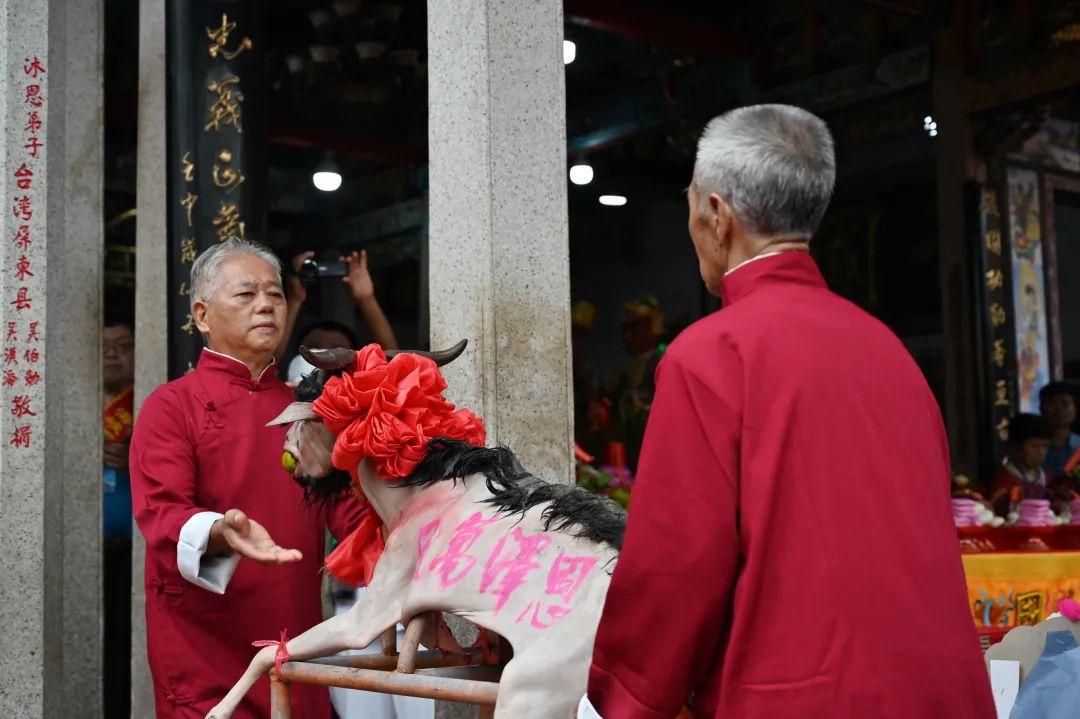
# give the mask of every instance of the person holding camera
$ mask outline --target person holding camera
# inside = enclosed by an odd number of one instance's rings
[[[315,252],[307,251],[294,256],[291,263],[293,271],[289,276],[289,295],[284,338],[274,355],[279,363],[283,360],[307,295],[306,283],[316,279],[340,276],[347,287],[373,340],[385,349],[397,349],[397,341],[392,328],[376,298],[373,281],[368,270],[367,252],[364,250],[339,258],[339,266],[322,265],[314,260]],[[319,338],[325,341],[310,343],[308,348],[329,349],[340,346],[340,341],[333,343],[337,338]],[[346,342],[350,340],[349,335],[339,332]],[[301,338],[301,344],[305,344],[306,336]],[[350,344],[349,349],[358,349]],[[313,334],[309,330],[305,335]]]

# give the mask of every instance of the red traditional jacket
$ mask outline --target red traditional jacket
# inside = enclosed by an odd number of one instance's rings
[[[272,364],[259,380],[252,380],[248,367],[234,359],[204,349],[196,370],[159,388],[146,400],[136,422],[131,449],[131,476],[135,519],[147,542],[145,573],[148,653],[155,686],[158,718],[202,718],[226,693],[246,669],[255,652],[252,641],[277,639],[284,628],[293,637],[323,620],[320,590],[325,527],[340,539],[359,524],[363,512],[355,502],[342,502],[326,516],[303,507],[301,490],[280,466],[286,426],[265,427],[292,399],[292,393],[276,376]],[[183,526],[201,512],[223,512],[236,506],[263,525],[280,546],[301,550],[302,562],[272,568],[241,560],[222,595],[203,588],[180,576],[177,559],[177,546]],[[292,689],[294,718],[327,719],[331,713],[326,689],[298,685]],[[269,716],[269,682],[264,678],[248,696],[236,716],[245,719],[262,719]]]
[[[671,719],[689,698],[695,718],[961,719],[996,716],[967,596],[950,503],[950,463],[945,433],[935,399],[907,350],[881,323],[829,291],[809,254],[793,252],[760,259],[736,269],[724,279],[724,309],[692,325],[671,345],[661,363],[625,537],[596,641],[587,697],[603,719]]]

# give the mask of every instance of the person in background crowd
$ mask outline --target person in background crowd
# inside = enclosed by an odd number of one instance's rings
[[[700,140],[688,201],[688,225],[707,290],[723,297],[723,308],[683,330],[660,361],[626,532],[598,628],[588,686],[577,716],[589,719],[669,719],[688,702],[695,718],[777,719],[782,717],[983,719],[994,715],[993,699],[970,608],[950,502],[951,458],[937,402],[909,352],[880,321],[829,291],[808,249],[834,190],[835,164],[832,138],[823,120],[803,110],[782,104],[736,109],[711,121]],[[643,631],[663,641],[643,643]]]
[[[1040,390],[1040,413],[1047,423],[1050,433],[1048,446],[1042,468],[1053,480],[1063,476],[1066,463],[1080,447],[1080,435],[1073,433],[1072,427],[1077,418],[1077,410],[1071,386],[1063,382],[1052,382]]]
[[[1050,425],[1043,416],[1020,412],[1012,417],[1009,424],[1009,442],[1012,449],[1003,466],[994,479],[991,496],[991,500],[995,513],[1003,517],[1015,510],[1017,504],[1024,499],[1047,499],[1052,483],[1048,479],[1048,473],[1043,470],[1046,460],[1052,434]]]
[[[273,354],[281,344],[287,308],[277,258],[261,244],[235,239],[214,245],[197,258],[191,268],[191,312],[207,344],[194,371],[155,390],[145,402],[135,425],[130,452],[134,516],[146,540],[147,649],[153,678],[158,719],[201,719],[224,697],[255,654],[252,642],[278,639],[282,629],[294,635],[323,621],[320,591],[326,527],[340,539],[357,527],[366,512],[355,501],[305,511],[302,490],[285,472],[280,464],[287,426],[264,426],[293,401],[293,394],[275,374]],[[331,709],[326,688],[296,685],[292,689],[292,716],[296,719],[328,719]],[[236,719],[262,719],[269,716],[269,682],[264,677],[235,714]]]
[[[339,258],[347,267],[347,274],[342,278],[374,342],[386,349],[397,349],[397,341],[392,328],[376,299],[374,285],[368,269],[367,250]],[[307,298],[307,290],[298,273],[304,261],[315,257],[313,250],[296,255],[292,260],[292,271],[288,278],[289,293],[285,329],[281,343],[275,352],[275,358],[279,363],[283,361],[289,346],[289,342],[303,306]],[[331,349],[337,347],[358,348],[356,335],[343,325],[332,321],[323,321],[307,327],[301,334],[297,346],[305,346],[312,349]],[[289,381],[295,381],[291,370],[288,377]]]
[[[134,420],[134,325],[130,315],[124,312],[126,305],[120,298],[111,298],[107,307],[102,336],[102,375],[104,418],[103,522],[104,554],[104,687],[105,717],[128,716],[130,703],[130,647],[132,502],[129,475],[129,449]]]

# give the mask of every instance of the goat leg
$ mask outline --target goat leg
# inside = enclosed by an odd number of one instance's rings
[[[375,606],[368,600],[369,594],[365,594],[349,611],[329,619],[288,641],[286,647],[291,659],[298,661],[328,656],[350,649],[361,649],[366,647],[384,630],[395,625],[400,619],[401,610],[400,603],[388,602],[381,606]],[[245,673],[223,700],[206,715],[206,719],[230,719],[243,698],[259,678],[268,672],[274,665],[276,646],[262,648],[253,659]]]

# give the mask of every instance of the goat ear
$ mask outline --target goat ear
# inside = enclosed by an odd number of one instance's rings
[[[453,361],[461,355],[467,347],[468,341],[463,339],[452,347],[442,350],[429,352],[416,350],[389,350],[385,353],[388,360],[400,354],[414,354],[426,357],[434,361],[437,366],[441,367],[446,365]]]
[[[290,424],[300,421],[319,419],[313,410],[313,403],[309,402],[293,402],[286,407],[278,416],[264,426],[274,426],[286,424]]]

